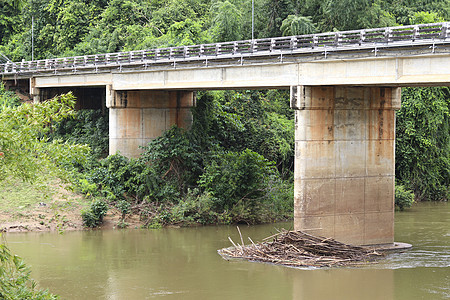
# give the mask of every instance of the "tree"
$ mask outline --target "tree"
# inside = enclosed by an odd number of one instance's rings
[[[294,15],[290,15],[282,22],[281,29],[283,36],[298,35],[309,34],[317,32],[315,26],[312,22],[311,17],[307,17]]]
[[[362,27],[361,20],[361,16],[367,12],[370,8],[370,4],[369,0],[327,0],[324,9],[324,17],[321,23],[325,30],[329,31],[336,30],[345,30],[358,29]]]
[[[397,114],[396,165],[396,177],[400,183],[414,191],[416,200],[448,200],[450,195],[450,89],[446,87],[435,87],[431,88],[407,88],[402,90],[402,107]]]
[[[22,8],[24,4],[24,0],[0,0],[0,45],[4,42],[13,34],[19,30],[18,25],[20,21],[19,15]]]
[[[264,16],[265,20],[266,27],[262,31],[262,35],[265,37],[270,37],[281,36],[281,29],[282,21],[285,20],[288,15],[293,14],[294,10],[292,3],[292,1],[286,0],[266,0],[263,6],[263,10],[262,15]]]
[[[241,39],[241,27],[242,15],[240,10],[233,4],[227,0],[223,1],[218,1],[212,5],[211,10],[214,16],[212,20],[212,30],[214,38],[217,41],[223,42],[228,41],[232,41]]]
[[[60,172],[60,166],[65,163],[81,161],[87,156],[88,146],[75,145],[56,140],[48,143],[45,135],[51,128],[52,122],[57,122],[74,114],[73,108],[75,101],[73,95],[69,94],[44,102],[35,104],[25,103],[16,107],[7,106],[5,101],[3,106],[0,110],[0,180],[7,178],[9,176],[17,177],[27,181],[32,181],[36,179],[43,169],[52,170],[56,172]]]

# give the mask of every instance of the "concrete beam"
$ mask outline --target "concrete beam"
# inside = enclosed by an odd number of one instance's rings
[[[325,85],[362,86],[389,86],[393,87],[417,85],[430,86],[428,85],[443,86],[450,85],[450,54],[429,54],[429,55],[393,57],[379,57],[347,59],[331,59],[303,62],[274,62],[258,64],[237,66],[207,67],[197,67],[189,69],[172,69],[153,71],[138,70],[131,72],[120,72],[116,71],[109,73],[61,75],[50,75],[35,78],[37,88],[67,86],[92,86],[111,85],[114,90],[132,90],[155,89],[173,90],[226,89],[251,88],[288,88],[294,85],[321,86]]]

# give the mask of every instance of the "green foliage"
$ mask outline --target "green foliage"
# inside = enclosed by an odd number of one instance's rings
[[[288,175],[292,168],[294,149],[294,127],[293,114],[289,107],[288,92],[271,90],[270,91],[220,92],[212,92],[198,95],[197,108],[194,109],[194,123],[192,129],[197,140],[209,146],[203,146],[215,151],[220,147],[237,152],[242,151],[248,148],[263,155],[267,159],[275,161],[281,173]]]
[[[205,173],[201,175],[199,182],[200,186],[217,198],[215,205],[218,210],[227,210],[231,209],[237,204],[244,201],[246,206],[254,213],[258,205],[257,201],[267,196],[269,184],[275,174],[275,169],[272,162],[267,161],[263,156],[248,149],[241,152],[230,152],[216,155],[213,160],[206,168]]]
[[[211,10],[214,16],[212,22],[214,25],[212,29],[216,41],[232,41],[241,39],[241,25],[242,15],[240,10],[232,3],[227,0],[223,1],[217,1],[212,5]]]
[[[231,218],[227,212],[217,212],[215,208],[215,204],[218,200],[209,192],[203,192],[202,194],[198,188],[193,190],[189,190],[185,198],[172,208],[172,213],[175,223],[185,223],[183,224],[199,223],[204,225],[211,224],[228,224],[232,221]]]
[[[416,12],[410,19],[410,24],[421,24],[442,22],[445,20],[444,19],[434,12],[429,13],[431,12],[419,11],[421,12]]]
[[[44,135],[50,131],[52,122],[58,122],[67,117],[73,116],[74,97],[69,94],[41,103],[34,104],[26,103],[16,107],[9,107],[4,105],[0,113],[0,180],[9,176],[19,177],[21,179],[30,181],[36,179],[42,169],[52,170],[55,172],[61,172],[59,161],[62,163],[68,162],[69,157],[61,160],[69,151],[73,157],[83,158],[87,153],[88,148],[84,146],[75,145],[56,140],[49,144]]]
[[[370,0],[327,0],[324,9],[324,15],[325,17],[322,22],[322,26],[330,30],[336,29],[339,30],[346,30],[363,28],[361,17],[365,14],[362,13],[369,10],[370,6]]]
[[[284,19],[280,28],[282,32],[283,36],[298,35],[309,34],[317,32],[315,26],[312,22],[311,17],[298,16],[294,15],[289,15],[285,20]]]
[[[24,1],[1,0],[0,9],[0,44],[7,40],[9,37],[19,30],[19,27],[17,23],[20,23],[20,19],[19,15]]]
[[[35,282],[30,277],[30,271],[29,269],[21,258],[11,253],[11,252],[3,240],[0,246],[0,299],[17,300],[25,299],[36,300],[43,300],[58,299],[57,296],[50,293],[46,290],[42,290],[38,289]]]
[[[117,209],[118,208],[121,213],[121,219],[124,220],[126,215],[130,212],[131,204],[125,200],[120,200],[116,205]]]
[[[14,92],[6,90],[4,86],[3,82],[0,82],[0,113],[5,107],[10,107],[10,108],[19,106],[21,103],[19,98]]]
[[[68,142],[76,144],[88,144],[91,149],[91,155],[95,158],[102,158],[107,156],[109,144],[109,115],[108,111],[104,112],[101,110],[81,110],[76,112],[73,118],[64,119],[57,123],[53,124],[52,132],[48,135],[51,139],[62,139]]]
[[[31,60],[31,20],[34,16],[34,52],[37,59],[59,56],[79,55],[134,50],[159,47],[226,41],[251,38],[252,16],[252,0],[156,0],[146,1],[130,0],[92,1],[70,0],[34,0],[32,1],[6,1],[0,8],[0,51],[15,61],[19,61],[23,58]],[[434,1],[416,0],[401,1],[391,0],[255,0],[254,32],[257,38],[273,37],[284,35],[373,27],[380,27],[421,22],[434,22],[450,19],[450,0],[438,0]]]
[[[396,177],[400,183],[409,189],[413,190],[417,201],[428,200],[448,200],[450,195],[450,90],[446,87],[440,88],[434,87],[432,88],[407,88],[402,90],[402,109],[397,113],[396,166]]]
[[[157,139],[149,143],[141,157],[142,161],[150,164],[154,174],[158,174],[157,178],[161,181],[153,183],[160,186],[163,185],[169,192],[173,186],[179,195],[186,192],[188,187],[195,185],[196,180],[202,171],[202,159],[200,149],[190,137],[188,133],[181,129],[176,127],[172,127]]]
[[[400,209],[398,210],[402,211],[406,208],[407,208],[411,207],[414,202],[414,194],[411,190],[406,190],[404,186],[402,185],[396,185],[395,188],[395,205]]]
[[[95,163],[89,162],[89,167],[83,167],[84,173],[78,180],[79,189],[88,195],[105,198],[121,211],[123,220],[131,207],[138,210],[151,226],[157,226],[171,224],[246,222],[251,223],[291,216],[292,209],[292,181],[286,182],[280,179],[274,163],[269,162],[267,158],[275,157],[280,163],[278,167],[288,179],[292,171],[293,139],[293,115],[288,106],[287,92],[281,91],[256,92],[252,91],[240,92],[228,92],[216,93],[199,93],[197,107],[193,108],[194,121],[191,129],[187,131],[176,127],[170,129],[144,147],[140,159],[129,159],[118,154],[110,156]],[[255,150],[247,150],[244,145],[251,145]],[[232,198],[225,194],[227,192],[232,193]],[[199,179],[206,183],[199,185]]]
[[[83,224],[84,226],[92,228],[99,226],[103,221],[103,218],[106,214],[108,210],[108,206],[104,201],[96,199],[91,204],[89,208],[89,209],[82,211],[81,216],[82,216]]]

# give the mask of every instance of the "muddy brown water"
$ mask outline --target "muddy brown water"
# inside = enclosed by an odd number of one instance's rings
[[[216,253],[217,249],[230,246],[228,235],[235,241],[240,240],[235,226],[222,226],[153,230],[120,230],[55,233],[33,233],[7,234],[8,246],[32,267],[32,276],[40,285],[66,299],[301,299],[450,299],[450,205],[446,203],[424,203],[416,206],[406,212],[396,213],[395,222],[396,240],[413,244],[413,249],[403,253],[392,254],[379,263],[355,268],[313,269],[295,269],[272,265],[239,261],[226,262]],[[275,228],[290,228],[293,223],[279,223],[249,227],[240,225],[244,237],[250,236],[254,240],[259,240],[276,232]]]

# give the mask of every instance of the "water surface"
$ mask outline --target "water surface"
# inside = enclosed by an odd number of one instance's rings
[[[396,213],[395,240],[410,243],[415,247],[407,252],[389,255],[386,260],[376,264],[355,268],[317,269],[295,269],[272,265],[239,261],[224,261],[215,250],[230,246],[228,235],[235,241],[240,240],[235,226],[222,226],[153,230],[127,230],[68,232],[62,235],[50,233],[7,234],[9,247],[17,254],[23,257],[32,268],[32,275],[39,284],[66,299],[152,299],[156,298],[171,299],[446,299],[450,298],[450,206],[446,203],[428,203],[417,205],[406,212]],[[292,222],[256,226],[240,226],[244,237],[249,236],[254,240],[259,240],[276,232],[275,228],[291,228]]]

